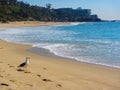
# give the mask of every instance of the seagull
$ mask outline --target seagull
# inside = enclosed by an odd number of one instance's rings
[[[26,67],[29,65],[29,61],[30,57],[26,57],[26,58],[25,62],[21,63],[18,67],[28,68]]]

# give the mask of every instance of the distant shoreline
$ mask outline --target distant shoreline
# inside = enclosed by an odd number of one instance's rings
[[[72,23],[77,23],[75,22],[48,22],[34,21],[17,21],[15,22],[1,23],[0,24],[0,28],[7,27],[28,27],[39,26],[43,26],[56,25],[63,25],[67,24],[65,25]],[[84,23],[82,22],[77,22],[80,23]]]

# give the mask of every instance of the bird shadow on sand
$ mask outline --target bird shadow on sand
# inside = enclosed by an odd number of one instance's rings
[[[24,70],[19,68],[18,70],[17,68],[17,71],[22,72],[24,72]]]
[[[17,71],[26,73],[30,74],[32,72],[24,70],[20,68],[18,69],[17,70]]]

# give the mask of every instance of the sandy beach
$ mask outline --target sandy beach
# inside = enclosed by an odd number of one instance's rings
[[[16,22],[18,21],[14,22],[2,23],[0,23],[0,27],[3,27],[1,28],[6,27],[25,27],[29,26],[30,27],[37,26],[41,26],[54,25],[59,25],[63,24],[61,25],[66,24],[70,24],[70,22],[46,22],[32,21],[24,21]]]
[[[96,65],[69,60],[55,58],[55,57],[44,56],[29,52],[29,48],[30,49],[33,47],[28,45],[23,45],[11,43],[0,40],[0,90],[120,90],[120,69],[112,68],[104,66]],[[47,24],[44,22],[11,22],[13,23],[4,24],[0,24],[0,27],[5,27],[24,26],[33,26],[48,25],[52,25],[55,23],[47,22]],[[24,62],[26,56],[28,56],[32,59],[30,59],[30,64],[26,70],[24,71],[22,71],[18,68],[16,67],[22,62]],[[56,23],[59,24],[64,24],[62,23]],[[44,23],[45,24],[40,24],[40,23]]]

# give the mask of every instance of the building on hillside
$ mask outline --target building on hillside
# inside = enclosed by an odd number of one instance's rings
[[[90,16],[93,21],[98,20],[100,20],[96,14]]]
[[[85,12],[86,17],[87,16],[91,15],[91,9],[84,9],[82,10],[84,14]]]

